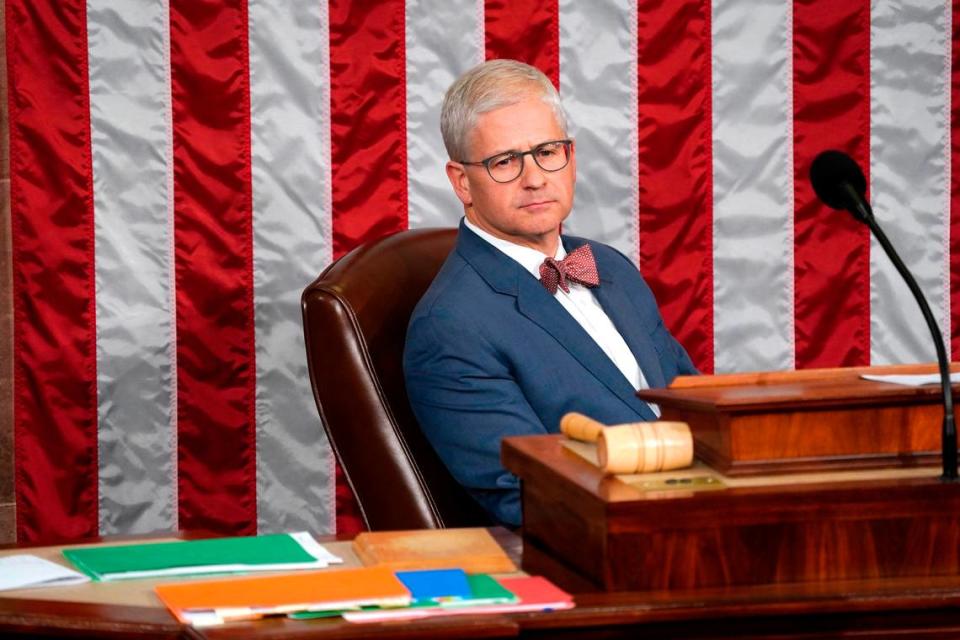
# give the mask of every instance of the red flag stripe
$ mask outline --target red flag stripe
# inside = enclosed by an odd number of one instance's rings
[[[712,250],[712,174],[710,2],[703,0],[681,0],[674,3],[640,2],[638,9],[638,107],[639,254],[641,270],[654,292],[667,326],[684,345],[698,368],[708,374],[714,368]]]
[[[796,368],[868,365],[870,357],[869,232],[866,227],[819,204],[809,184],[808,173],[813,157],[827,146],[849,152],[867,171],[869,164],[870,113],[869,92],[870,49],[870,5],[868,1],[829,3],[805,0],[794,3],[794,80],[795,290]]]
[[[520,0],[509,2],[502,0],[485,0],[484,10],[486,59],[510,58],[522,61],[536,67],[549,77],[555,86],[559,88],[559,29],[558,0]]]
[[[242,0],[200,4],[194,0],[174,0],[170,3],[172,104],[174,127],[174,207],[177,335],[179,498],[180,527],[236,534],[256,532],[255,369],[252,266],[248,56],[246,3]]]
[[[402,0],[362,3],[345,0],[332,0],[329,6],[330,32],[330,63],[333,249],[335,259],[363,242],[407,228],[407,190],[405,60],[405,6]]]
[[[960,359],[960,0],[954,0],[952,4],[951,65],[951,104],[950,123],[951,144],[950,173],[951,177],[950,192],[951,196],[950,217],[950,294],[951,330],[952,360]]]
[[[407,228],[405,4],[402,0],[389,0],[373,3],[359,3],[348,0],[332,0],[329,5],[332,198],[332,233],[334,258],[338,258],[361,243]],[[339,533],[355,533],[363,528],[359,510],[338,464],[336,476],[336,528]]]
[[[9,78],[11,193],[14,283],[14,407],[15,473],[18,540],[22,543],[86,537],[98,534],[98,478],[94,274],[94,238],[87,59],[86,12],[84,0],[9,0],[5,8]]]

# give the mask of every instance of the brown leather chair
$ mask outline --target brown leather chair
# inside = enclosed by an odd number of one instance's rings
[[[455,243],[455,229],[422,229],[401,232],[360,246],[330,265],[301,295],[307,355],[312,388],[325,431],[358,503],[365,524],[372,530],[491,525],[491,520],[449,473],[422,433],[408,402],[402,368],[402,357],[407,325],[414,306],[428,287]]]

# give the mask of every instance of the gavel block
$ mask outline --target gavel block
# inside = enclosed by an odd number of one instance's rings
[[[560,421],[561,431],[568,437],[583,441],[596,443],[598,464],[604,473],[613,474],[645,473],[670,470],[691,466],[693,459],[693,441],[690,429],[686,423],[663,421],[630,423],[613,426],[607,426],[581,414],[568,412]]]

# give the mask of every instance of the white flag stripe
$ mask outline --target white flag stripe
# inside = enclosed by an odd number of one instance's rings
[[[943,2],[931,0],[889,1],[874,2],[871,17],[871,196],[877,220],[918,281],[949,344],[949,211],[947,173],[949,140],[947,55],[949,38]],[[905,284],[875,239],[871,245],[871,362],[875,364],[936,359],[928,329]]]
[[[180,530],[179,505],[179,470],[178,461],[179,443],[178,382],[178,332],[176,316],[176,251],[175,222],[176,212],[174,195],[175,191],[173,133],[173,108],[171,91],[164,91],[165,103],[164,122],[166,126],[164,153],[166,164],[167,220],[167,248],[168,254],[167,287],[169,310],[169,342],[166,346],[169,362],[170,373],[169,396],[170,434],[172,459],[170,476],[173,518],[172,530],[176,531]],[[171,37],[169,29],[161,28],[163,46],[164,80],[166,87],[172,87]],[[160,0],[164,17],[163,26],[169,25],[170,7],[170,0]]]
[[[566,232],[591,238],[609,244],[638,262],[637,111],[637,45],[635,3],[625,0],[591,3],[574,0],[559,0],[559,81],[561,98],[571,124],[570,135],[576,139],[577,159],[577,190],[574,211],[563,228]]]
[[[792,25],[788,4],[778,0],[758,0],[749,4],[733,0],[716,0],[713,4],[713,215],[715,372],[792,369],[794,365],[792,130]]]
[[[332,259],[330,195],[331,191],[328,15],[325,1],[295,0],[279,4],[268,0],[249,0],[249,17],[255,331],[257,376],[256,408],[257,466],[257,523],[259,532],[300,530],[331,531],[335,520],[333,459],[312,396],[307,368],[300,310],[300,292]]]
[[[439,130],[439,117],[445,91],[460,74],[483,61],[485,54],[484,35],[483,0],[435,0],[431,2],[408,2],[406,6],[406,80],[408,207],[409,227],[456,226],[463,213],[463,206],[452,192],[444,167],[448,157]]]
[[[169,98],[165,41],[168,18],[164,3],[139,0],[123,3],[88,1],[88,57],[94,193],[99,475],[99,528],[101,534],[152,532],[176,527],[175,436],[171,415],[172,369],[168,348],[173,321],[168,273],[171,266],[168,219],[170,165],[167,157]]]

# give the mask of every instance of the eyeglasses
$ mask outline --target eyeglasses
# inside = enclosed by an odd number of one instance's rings
[[[538,166],[543,170],[549,172],[558,171],[566,167],[569,162],[572,144],[571,139],[544,142],[525,152],[513,151],[503,152],[477,162],[470,162],[460,161],[461,165],[484,166],[490,176],[495,182],[502,183],[510,182],[518,178],[522,173],[524,166],[524,156],[530,155]]]

